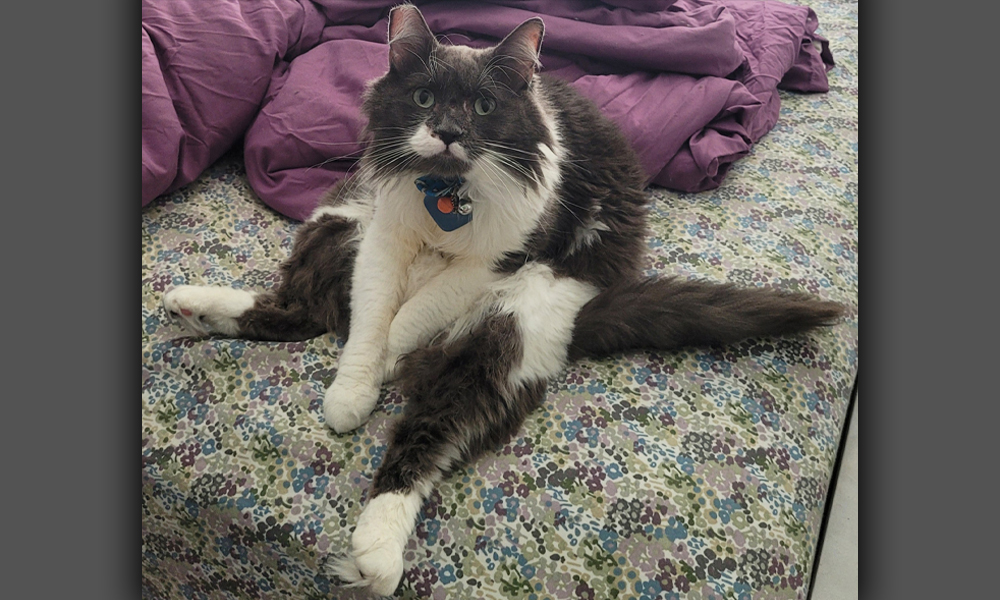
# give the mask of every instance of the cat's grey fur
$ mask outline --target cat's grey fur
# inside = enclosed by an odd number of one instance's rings
[[[576,358],[634,349],[734,342],[744,337],[795,333],[835,322],[842,306],[803,295],[676,279],[642,277],[640,267],[647,237],[645,180],[638,161],[622,134],[596,107],[565,83],[536,73],[544,27],[538,18],[523,23],[494,49],[476,50],[439,44],[415,7],[403,5],[390,13],[390,72],[371,84],[362,103],[371,140],[358,175],[330,191],[300,230],[276,291],[261,294],[187,286],[171,291],[165,298],[166,307],[197,331],[272,340],[307,339],[331,330],[347,337],[337,378],[325,397],[326,424],[340,432],[359,426],[374,408],[383,379],[396,376],[408,402],[404,414],[396,424],[347,553],[334,570],[343,581],[387,595],[395,589],[403,572],[402,551],[424,497],[447,471],[499,446],[519,429],[525,417],[543,401],[547,380]],[[474,209],[471,223],[449,234],[436,229],[423,207],[413,179],[426,174],[466,177]]]

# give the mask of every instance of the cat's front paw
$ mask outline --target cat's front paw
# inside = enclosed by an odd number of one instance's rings
[[[388,493],[377,496],[371,500],[362,513],[351,539],[351,549],[348,555],[333,563],[332,572],[351,587],[369,587],[373,593],[385,596],[393,594],[402,578],[404,564],[403,552],[415,522],[415,518],[421,502],[417,494]]]
[[[378,385],[362,382],[339,374],[331,386],[326,390],[323,407],[326,425],[338,433],[345,433],[355,429],[368,420],[377,403],[380,390]]]
[[[163,305],[170,315],[179,320],[186,329],[198,335],[220,334],[234,336],[239,335],[238,317],[254,306],[254,294],[243,290],[219,287],[182,285],[175,288],[166,293],[163,298]]]

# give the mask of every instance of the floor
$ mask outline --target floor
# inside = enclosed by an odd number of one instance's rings
[[[858,404],[856,399],[849,427],[849,431],[827,528],[826,537],[821,555],[811,600],[857,600],[858,594]]]

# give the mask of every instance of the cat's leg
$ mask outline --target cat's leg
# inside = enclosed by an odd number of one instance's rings
[[[389,331],[385,379],[393,379],[400,356],[430,342],[432,338],[463,315],[468,314],[473,305],[484,295],[490,285],[500,277],[480,261],[454,261],[418,289],[414,295],[403,303],[391,324]]]
[[[332,571],[344,581],[386,595],[395,591],[403,571],[402,553],[416,523],[421,504],[439,480],[451,469],[495,448],[517,432],[528,414],[542,402],[547,381],[565,366],[574,320],[580,308],[597,293],[593,286],[566,278],[558,278],[544,265],[530,265],[490,287],[489,305],[480,321],[463,334],[404,356],[400,366],[400,382],[408,401],[404,414],[394,427],[383,461],[369,490],[369,498],[353,533],[349,554],[335,564]]]
[[[351,319],[349,335],[340,356],[336,378],[326,392],[324,400],[324,415],[327,426],[340,433],[355,429],[369,417],[377,402],[383,378],[389,328],[404,298],[408,279],[408,272],[420,249],[421,242],[414,232],[399,226],[394,218],[379,218],[375,215],[360,243],[351,282]]]
[[[350,312],[349,304],[351,280],[357,247],[363,224],[352,211],[339,207],[324,207],[303,224],[296,233],[291,254],[280,266],[280,280],[273,291],[255,292],[215,286],[179,286],[166,293],[163,300],[166,310],[195,335],[221,335],[271,341],[294,341],[310,339],[332,330],[346,336]]]

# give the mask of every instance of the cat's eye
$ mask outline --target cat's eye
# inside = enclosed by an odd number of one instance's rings
[[[434,104],[434,96],[432,92],[425,88],[419,88],[414,92],[413,97],[414,102],[421,108],[428,108]]]
[[[484,116],[490,113],[495,109],[496,105],[495,101],[489,98],[481,97],[476,100],[474,107],[477,114]]]

